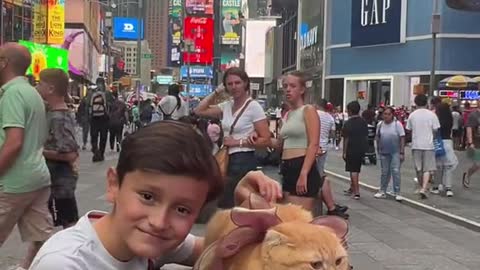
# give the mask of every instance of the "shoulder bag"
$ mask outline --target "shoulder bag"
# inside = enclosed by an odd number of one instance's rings
[[[220,149],[215,155],[222,177],[225,179],[227,175],[229,159],[228,147],[224,145],[223,144],[221,148]],[[253,100],[251,99],[246,102],[245,106],[244,106],[236,117],[230,128],[229,135],[230,137],[233,133],[233,130],[239,119],[246,109],[251,102]]]

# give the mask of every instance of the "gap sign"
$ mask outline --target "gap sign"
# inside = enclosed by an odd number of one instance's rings
[[[405,37],[406,17],[406,0],[352,0],[352,7],[351,40],[351,47],[379,45],[404,42]]]

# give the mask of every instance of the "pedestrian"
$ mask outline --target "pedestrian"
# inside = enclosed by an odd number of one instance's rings
[[[458,105],[454,105],[453,107],[452,105],[452,116],[453,120],[452,131],[452,136],[454,148],[456,150],[460,150],[460,146],[462,143],[463,132],[463,128],[464,124],[461,112],[460,113],[459,107]]]
[[[153,117],[153,113],[154,109],[152,105],[152,100],[150,99],[146,99],[145,101],[141,102],[140,109],[140,117],[141,127],[143,127],[151,123]]]
[[[114,101],[110,110],[109,119],[109,138],[110,148],[112,151],[116,148],[116,152],[120,152],[121,144],[123,137],[123,130],[128,121],[128,113],[126,104],[118,98],[118,92],[114,92],[113,95]]]
[[[113,210],[108,213],[96,211],[90,211],[81,218],[75,226],[57,233],[44,244],[31,266],[30,270],[99,269],[154,269],[154,264],[159,267],[166,263],[176,263],[191,266],[197,261],[204,249],[204,238],[189,234],[202,208],[207,202],[215,200],[222,190],[223,182],[217,163],[203,137],[188,124],[170,121],[159,121],[143,128],[125,138],[116,167],[107,170],[107,200],[113,204]],[[271,201],[281,197],[280,185],[261,173],[247,174],[242,183],[251,184],[247,189],[265,191],[265,200]],[[242,194],[239,190],[236,197],[240,199]]]
[[[431,191],[432,194],[440,194],[440,192],[444,191],[447,197],[453,197],[452,182],[453,172],[459,163],[454,151],[452,138],[453,116],[448,103],[439,103],[436,108],[436,114],[439,120],[440,125],[439,134],[443,143],[445,154],[440,156],[436,155],[436,165],[437,169],[433,178],[433,183]]]
[[[53,231],[53,221],[48,209],[48,202],[50,195],[50,176],[43,153],[43,148],[47,135],[47,122],[44,102],[36,89],[30,85],[24,76],[31,62],[31,56],[28,49],[16,43],[6,43],[0,49],[0,82],[1,86],[0,97],[0,231],[0,248],[17,224],[22,241],[29,243],[26,256],[17,270],[28,269],[32,260],[44,241],[48,239]]]
[[[75,123],[75,119],[73,111],[69,109],[65,101],[65,97],[68,93],[69,76],[61,69],[48,68],[41,71],[39,76],[40,81],[37,87],[41,95],[48,105],[47,117],[49,130],[47,140],[43,151],[51,176],[51,197],[49,202],[49,206],[54,222],[55,226],[61,226],[64,228],[72,227],[78,220],[78,208],[75,193],[78,177],[78,171],[76,165],[79,155],[78,151],[79,147],[76,141]]]
[[[343,157],[345,164],[346,171],[350,173],[351,184],[349,189],[344,191],[345,195],[351,196],[356,200],[360,199],[359,176],[362,164],[368,145],[367,141],[368,131],[368,127],[366,121],[359,115],[360,111],[360,104],[356,101],[352,101],[347,105],[348,119],[345,123],[342,130],[343,142]]]
[[[380,157],[381,167],[381,173],[380,190],[373,196],[376,198],[386,198],[387,190],[391,177],[393,181],[392,185],[393,189],[393,194],[396,201],[402,201],[402,197],[400,196],[401,186],[401,165],[405,158],[405,131],[401,123],[396,119],[394,114],[395,110],[391,107],[386,107],[383,112],[382,119],[377,126],[376,135],[377,149]]]
[[[173,84],[168,87],[168,95],[162,98],[158,105],[158,109],[160,110],[163,120],[177,120],[184,116],[188,116],[189,110],[187,103],[180,97],[180,93],[183,87],[179,84]]]
[[[132,121],[134,124],[134,131],[138,130],[141,127],[140,114],[139,104],[137,100],[136,99],[133,103],[133,106],[131,110],[132,117]]]
[[[426,96],[422,94],[416,96],[414,100],[416,107],[415,111],[412,112],[408,118],[406,128],[407,129],[412,131],[412,154],[414,165],[416,171],[419,187],[415,193],[419,193],[422,199],[427,199],[427,189],[431,175],[436,171],[436,161],[435,154],[434,139],[437,135],[440,124],[438,118],[435,113],[427,109],[428,100]]]
[[[92,86],[92,91],[90,97],[88,98],[89,102],[89,112],[90,124],[91,142],[93,155],[92,160],[94,162],[99,162],[104,160],[104,155],[107,141],[109,121],[109,111],[113,102],[113,98],[110,92],[106,91],[103,79],[98,77],[96,85]]]
[[[219,208],[230,208],[234,206],[234,200],[233,195],[235,188],[242,177],[246,175],[248,172],[257,168],[257,163],[254,152],[256,148],[267,148],[270,144],[270,132],[268,126],[267,118],[261,105],[250,97],[250,80],[247,73],[242,69],[234,67],[229,69],[224,73],[223,82],[224,87],[220,86],[211,94],[203,99],[195,109],[195,114],[202,117],[209,117],[218,119],[222,119],[222,129],[224,133],[223,145],[228,147],[229,161],[227,172],[227,184],[223,195],[218,204]],[[231,99],[216,105],[213,104],[216,98],[223,95],[225,91],[231,96]]]
[[[88,137],[90,134],[90,122],[88,108],[88,98],[89,94],[87,96],[83,97],[79,105],[76,118],[78,123],[82,129],[82,140],[83,144],[82,146],[82,150],[86,150],[86,146],[88,142]]]
[[[470,160],[471,164],[467,171],[463,173],[462,181],[464,188],[469,188],[470,184],[471,176],[477,172],[480,168],[480,135],[479,131],[480,123],[480,107],[478,107],[474,110],[469,110],[468,113],[468,118],[466,122],[466,138],[467,156]],[[465,111],[464,116],[465,114],[467,111]]]

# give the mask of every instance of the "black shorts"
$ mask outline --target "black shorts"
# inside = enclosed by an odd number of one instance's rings
[[[52,197],[51,195],[48,205],[51,214],[54,222],[54,226],[62,226],[64,227],[76,223],[79,219],[78,209],[75,197],[71,198],[65,198],[61,199]]]
[[[323,184],[323,179],[320,175],[317,170],[316,162],[313,163],[311,168],[307,177],[307,193],[299,195],[296,191],[296,187],[297,181],[300,175],[305,157],[300,157],[292,159],[286,160],[282,160],[281,166],[282,182],[282,187],[283,191],[295,196],[304,197],[312,197],[314,198],[318,196],[319,191]]]
[[[348,172],[359,173],[361,170],[362,162],[364,158],[365,154],[363,153],[347,153],[345,163],[345,170]]]

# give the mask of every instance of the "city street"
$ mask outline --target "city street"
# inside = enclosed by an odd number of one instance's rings
[[[349,240],[350,244],[350,255],[354,269],[365,270],[415,270],[452,270],[477,270],[480,265],[480,251],[477,246],[480,241],[480,234],[419,211],[391,200],[375,200],[370,192],[364,191],[361,201],[355,201],[341,195],[341,191],[346,188],[346,184],[340,181],[334,180],[335,196],[338,202],[350,206],[349,210],[351,225]],[[88,209],[110,210],[109,205],[105,202],[103,194],[105,189],[104,176],[107,168],[115,164],[116,153],[107,153],[105,163],[91,164],[89,153],[85,152],[81,156],[81,174],[77,191],[80,210],[83,215]],[[16,230],[1,249],[0,256],[0,270],[6,269],[10,265],[18,262],[25,250],[25,245],[21,243]],[[276,168],[268,168],[264,171],[272,177],[278,177]],[[193,233],[201,235],[204,225],[196,225]],[[327,166],[331,169],[339,164],[331,157]],[[189,269],[183,267],[173,266],[165,266],[166,270]]]

